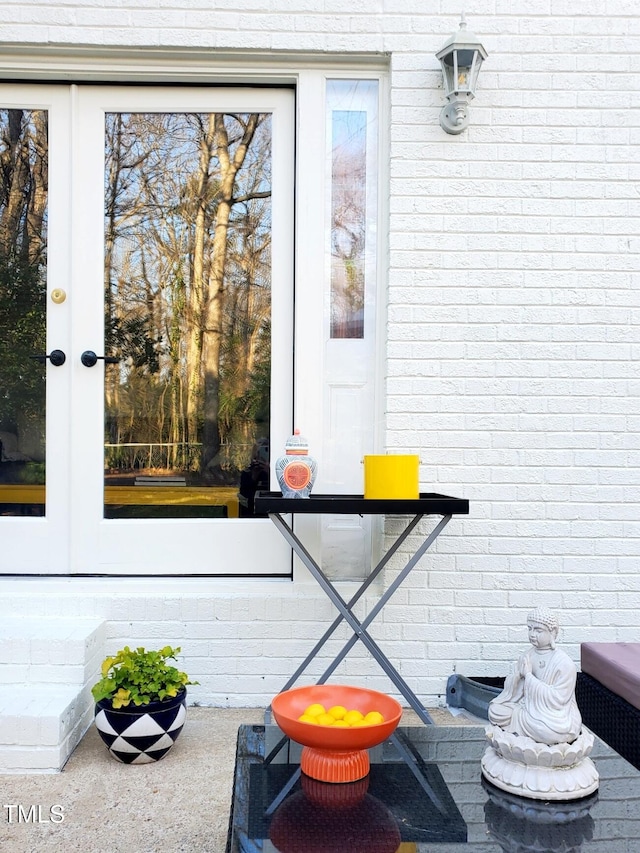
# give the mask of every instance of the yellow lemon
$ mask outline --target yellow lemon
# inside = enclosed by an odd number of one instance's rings
[[[324,713],[319,715],[315,718],[318,725],[323,726],[331,726],[335,722],[335,718],[330,714]]]
[[[363,718],[358,720],[357,720],[351,724],[351,728],[358,727],[366,727],[372,725]]]
[[[365,722],[371,725],[376,725],[384,722],[384,717],[380,712],[376,711],[369,711],[365,716]]]
[[[337,728],[335,727],[344,728],[349,728],[348,722],[347,724],[344,719],[337,719],[332,725],[332,727]]]
[[[308,723],[313,724],[315,725],[317,722],[317,718],[312,716],[308,714],[303,714],[297,718],[299,719],[297,720]]]
[[[359,711],[354,709],[347,711],[343,718],[347,724],[351,726],[356,722],[362,720],[364,715]]]
[[[328,713],[332,715],[336,720],[342,720],[346,714],[347,710],[344,706],[339,705],[335,705],[328,709]]]
[[[325,713],[325,707],[321,704],[315,703],[310,705],[305,709],[304,714],[314,717],[318,716]]]

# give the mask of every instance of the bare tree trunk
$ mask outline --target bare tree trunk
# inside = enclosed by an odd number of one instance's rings
[[[28,241],[28,236],[22,232],[21,225],[23,221],[25,197],[30,185],[29,135],[23,132],[23,123],[24,111],[12,108],[8,113],[8,122],[6,128],[6,137],[1,166],[3,178],[2,214],[0,218],[0,248],[8,256],[14,253],[16,248]]]
[[[43,225],[47,205],[48,189],[48,160],[47,115],[45,111],[35,109],[26,122],[23,110],[9,110],[4,150],[0,166],[3,177],[1,193],[2,197],[0,223],[0,245],[4,253],[9,254],[19,250],[30,265],[45,262],[45,237]]]
[[[33,264],[43,261],[45,252],[45,236],[43,232],[43,224],[47,206],[48,194],[48,137],[47,116],[45,112],[38,110],[33,112],[34,132],[33,142],[34,152],[32,171],[32,182],[29,206],[27,214],[28,249],[29,262]]]
[[[187,375],[187,441],[192,442],[197,441],[200,392],[202,379],[203,317],[205,294],[205,255],[207,220],[207,203],[209,191],[210,169],[215,128],[214,124],[215,116],[211,114],[206,132],[203,133],[200,143],[200,153],[198,179],[196,190],[196,213],[188,314],[190,327],[188,336],[186,365]]]
[[[108,150],[109,157],[108,166],[108,181],[105,193],[105,206],[106,218],[104,260],[104,280],[106,337],[105,346],[111,347],[109,338],[113,325],[115,309],[113,295],[113,251],[116,234],[116,204],[122,167],[122,117],[118,114],[115,118],[115,126]],[[105,414],[112,415],[118,411],[119,382],[118,371],[105,371]],[[109,439],[112,444],[116,444],[120,441],[117,417],[108,417],[110,434]]]
[[[220,363],[224,286],[224,275],[227,253],[227,243],[230,215],[233,204],[233,194],[236,177],[243,164],[260,119],[259,113],[248,115],[242,138],[231,159],[229,148],[229,138],[222,114],[215,114],[215,141],[221,176],[213,245],[213,257],[204,314],[202,359],[204,371],[204,389],[203,410],[204,418],[202,444],[202,476],[211,476],[219,463],[220,444],[218,423],[220,380]]]

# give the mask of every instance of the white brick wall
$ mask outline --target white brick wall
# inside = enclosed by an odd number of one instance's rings
[[[446,137],[437,123],[442,100],[435,53],[457,25],[458,9],[433,0],[207,0],[38,2],[3,0],[0,43],[271,50],[390,53],[390,233],[386,419],[388,447],[421,453],[421,485],[471,499],[471,516],[453,522],[437,543],[436,552],[396,595],[375,632],[420,692],[433,701],[454,667],[467,674],[500,674],[525,640],[524,613],[539,603],[560,610],[566,647],[577,658],[581,640],[640,640],[636,611],[640,602],[640,439],[640,273],[640,154],[640,17],[632,0],[573,3],[535,0],[480,0],[467,10],[469,25],[489,50],[467,133]],[[202,682],[201,699],[221,704],[259,703],[274,690],[315,636],[330,607],[314,595],[283,584],[269,587],[239,581],[235,591],[140,596],[74,594],[72,608],[111,618],[111,644],[155,639],[180,642],[189,656],[190,671]],[[345,667],[349,675],[376,671],[359,652]]]

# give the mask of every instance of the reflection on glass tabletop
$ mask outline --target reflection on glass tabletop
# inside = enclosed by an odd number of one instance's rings
[[[552,804],[514,797],[491,786],[481,778],[480,760],[486,745],[483,726],[434,726],[400,727],[390,740],[370,750],[371,768],[369,775],[359,782],[336,784],[315,781],[299,773],[300,746],[284,736],[277,726],[242,725],[239,730],[233,796],[226,853],[455,853],[535,853],[629,853],[640,850],[640,773],[597,739],[592,756],[601,777],[598,792],[582,800]]]

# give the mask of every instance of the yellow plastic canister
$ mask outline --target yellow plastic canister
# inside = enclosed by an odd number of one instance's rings
[[[364,455],[364,498],[369,499],[419,499],[419,455],[398,455],[390,454],[388,455]]]

